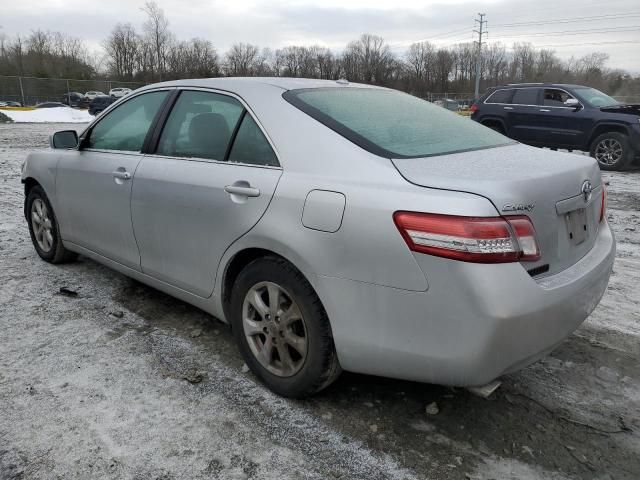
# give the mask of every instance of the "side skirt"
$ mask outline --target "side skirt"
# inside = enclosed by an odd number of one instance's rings
[[[78,253],[140,282],[192,305],[210,314],[225,323],[228,323],[224,316],[220,299],[214,294],[208,298],[204,298],[200,297],[143,273],[121,264],[88,249],[69,241],[63,241],[63,245],[69,250]]]

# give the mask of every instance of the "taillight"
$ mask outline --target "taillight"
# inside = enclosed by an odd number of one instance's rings
[[[469,262],[482,263],[501,263],[521,261],[536,261],[541,257],[535,237],[535,230],[529,218],[525,216],[495,217],[468,217],[399,211],[394,214],[393,218],[396,225],[411,251]]]
[[[605,218],[606,208],[606,189],[605,184],[606,183],[602,182],[601,187],[601,205],[599,221],[603,222]]]
[[[471,105],[470,109],[471,113],[475,113],[478,109],[478,105],[475,103]]]

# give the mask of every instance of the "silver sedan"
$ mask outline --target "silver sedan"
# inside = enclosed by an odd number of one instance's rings
[[[35,249],[43,260],[57,264],[83,255],[196,306],[229,323],[249,368],[278,394],[300,397],[326,388],[343,370],[450,385],[480,386],[539,359],[575,330],[595,308],[607,286],[616,246],[605,216],[605,193],[597,163],[589,157],[552,152],[521,145],[489,129],[415,97],[389,89],[336,81],[263,78],[221,78],[160,83],[140,89],[111,106],[78,137],[75,131],[60,131],[51,138],[51,150],[31,154],[24,163],[25,211]]]

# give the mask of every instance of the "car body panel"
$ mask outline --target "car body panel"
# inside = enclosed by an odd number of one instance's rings
[[[261,168],[239,164],[192,159],[188,160],[147,154],[140,164],[135,174],[131,208],[133,228],[140,252],[142,272],[202,297],[210,296],[213,289],[217,267],[226,248],[254,226],[267,208],[282,172],[280,168]],[[225,187],[240,182],[244,182],[260,190],[260,196],[253,198],[243,197],[236,198],[225,191]]]
[[[74,150],[61,155],[57,167],[56,196],[57,200],[56,211],[63,240],[67,240],[96,252],[134,269],[140,269],[140,257],[133,230],[130,211],[132,180],[120,180],[114,178],[113,172],[117,170],[126,171],[133,175],[143,155],[134,153],[85,150],[81,152]]]
[[[519,144],[473,152],[473,161],[464,153],[417,159],[394,159],[393,163],[407,180],[422,186],[452,190],[470,191],[488,198],[502,215],[527,215],[533,222],[542,257],[536,262],[527,262],[530,269],[549,264],[548,275],[561,271],[577,261],[592,248],[599,225],[601,184],[600,171],[595,161],[589,157],[563,153],[552,153]],[[565,215],[559,215],[556,209],[557,202],[580,195],[583,184],[588,180],[593,190],[588,201],[581,202],[581,207],[587,210],[587,238],[577,246],[572,243],[565,223]],[[530,210],[518,210],[504,209],[509,205],[533,205]]]

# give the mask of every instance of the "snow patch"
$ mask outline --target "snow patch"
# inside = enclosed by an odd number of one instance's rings
[[[44,108],[32,110],[2,110],[3,113],[17,123],[89,123],[95,118],[85,110],[79,110],[68,107],[55,107],[53,108]]]

